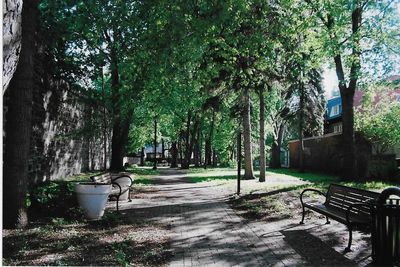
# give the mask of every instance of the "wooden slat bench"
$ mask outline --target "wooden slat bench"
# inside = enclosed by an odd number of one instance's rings
[[[133,184],[133,180],[130,173],[114,173],[106,172],[97,175],[91,176],[90,179],[94,182],[112,184],[112,190],[109,196],[109,197],[114,196],[116,196],[117,200],[117,210],[119,210],[119,201],[121,196],[125,194],[128,194],[128,199],[129,203],[131,201],[130,194],[131,187]]]
[[[345,251],[350,251],[352,240],[352,231],[355,226],[369,225],[371,222],[371,209],[375,203],[380,194],[375,192],[344,186],[337,184],[331,184],[326,194],[316,189],[305,189],[300,195],[300,199],[302,206],[302,219],[300,224],[304,224],[305,208],[309,209],[326,216],[327,224],[329,224],[329,218],[346,225],[349,232],[349,236],[348,245]],[[305,203],[303,200],[303,195],[307,192],[315,192],[325,196],[325,202],[317,204]]]

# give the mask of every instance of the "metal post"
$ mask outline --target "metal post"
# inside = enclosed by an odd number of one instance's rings
[[[240,189],[241,171],[241,134],[239,130],[237,137],[237,165],[238,163],[237,172],[237,195],[240,195]]]

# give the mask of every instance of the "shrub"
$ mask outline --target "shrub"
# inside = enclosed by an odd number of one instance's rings
[[[78,207],[77,199],[74,190],[75,182],[59,181],[49,181],[38,185],[30,191],[30,200],[29,213],[32,219],[43,219],[62,218],[62,220],[77,219],[82,215]]]

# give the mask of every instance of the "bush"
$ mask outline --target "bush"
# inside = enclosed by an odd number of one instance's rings
[[[80,218],[82,214],[79,209],[76,196],[74,190],[75,182],[59,181],[49,181],[41,184],[32,189],[29,198],[30,202],[29,211],[30,217],[34,219],[44,219],[61,218],[67,220]]]

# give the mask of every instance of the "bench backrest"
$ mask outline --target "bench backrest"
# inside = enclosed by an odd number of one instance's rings
[[[112,178],[112,174],[110,173],[104,173],[102,174],[101,174],[90,177],[93,182],[106,183],[111,183]]]
[[[327,193],[325,205],[333,208],[342,210],[346,211],[351,204],[362,202],[363,203],[374,203],[377,199],[380,193],[345,186],[337,184],[331,184],[329,188]],[[370,208],[366,206],[357,206],[351,210],[352,213],[361,216],[366,215],[370,215]]]

